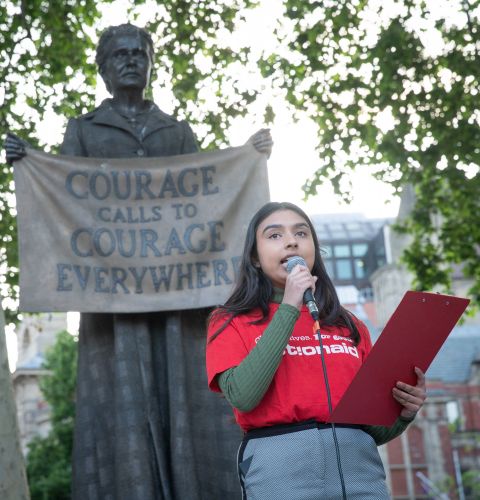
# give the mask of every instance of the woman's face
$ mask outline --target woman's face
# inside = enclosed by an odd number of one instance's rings
[[[315,259],[315,246],[310,228],[306,220],[294,211],[286,209],[282,209],[271,214],[260,223],[256,232],[256,245],[258,261],[253,264],[259,265],[263,272],[271,281],[274,286],[284,288],[287,276],[286,262],[289,257],[296,256],[302,256],[311,272]]]
[[[116,92],[130,89],[143,91],[147,87],[150,78],[152,63],[150,59],[147,42],[139,35],[118,35],[112,39],[110,43],[109,52],[101,72],[103,78],[110,92],[115,96]]]

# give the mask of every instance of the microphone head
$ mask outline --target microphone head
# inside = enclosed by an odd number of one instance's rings
[[[294,256],[287,259],[287,265],[286,269],[289,274],[295,266],[300,265],[306,267],[307,267],[307,265],[305,261],[302,257],[298,256]]]

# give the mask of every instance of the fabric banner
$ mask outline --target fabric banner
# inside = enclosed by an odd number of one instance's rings
[[[29,149],[27,155],[14,165],[17,202],[20,263],[20,307],[21,311],[139,312],[190,309],[216,305],[223,302],[231,291],[240,260],[247,226],[252,216],[269,198],[266,159],[249,144],[238,148],[161,158],[123,159],[99,159],[52,155]]]

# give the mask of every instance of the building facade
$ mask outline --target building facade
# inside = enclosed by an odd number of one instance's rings
[[[430,498],[463,500],[480,498],[480,317],[477,315],[454,328],[427,371],[427,400],[422,410],[404,434],[381,448],[381,454],[385,464],[393,498],[397,500]],[[370,266],[368,276],[372,286],[378,328],[380,332],[411,285],[412,278],[400,262],[401,253],[409,243],[408,237],[396,233],[390,223],[381,230],[387,257],[383,266]],[[457,269],[453,281],[454,295],[465,297],[470,284]],[[407,215],[413,203],[412,191],[407,189],[402,200],[399,215],[400,220]]]
[[[388,483],[394,500],[433,499],[476,499],[480,497],[480,317],[466,319],[465,323],[455,327],[427,372],[427,400],[422,410],[404,434],[379,449],[385,465]],[[337,215],[313,215],[312,219],[318,234],[325,264],[339,295],[341,302],[367,324],[375,341],[407,290],[411,289],[412,277],[401,264],[400,257],[410,240],[407,236],[396,233],[393,226],[396,221],[391,219],[369,220],[357,214]],[[399,213],[400,220],[409,214],[414,201],[412,190],[406,189],[403,195]],[[470,285],[458,270],[454,275],[454,295],[465,296]]]
[[[40,389],[39,384],[40,377],[48,373],[42,366],[45,359],[44,355],[47,349],[54,344],[58,332],[66,329],[66,314],[43,314],[32,316],[26,316],[17,329],[17,345],[18,357],[16,369],[12,375],[18,419],[20,440],[22,451],[26,456],[28,449],[28,443],[36,436],[46,437],[51,429],[50,418],[50,410]]]
[[[337,289],[341,291],[342,287],[355,286],[362,302],[368,302],[372,300],[372,290],[367,266],[381,267],[386,261],[386,250],[384,246],[385,239],[377,236],[391,219],[386,218],[380,219],[368,219],[361,214],[327,214],[325,215],[313,215],[311,219],[317,233],[322,251],[322,256],[328,273]]]

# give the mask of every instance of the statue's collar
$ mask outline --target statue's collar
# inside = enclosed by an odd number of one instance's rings
[[[136,136],[135,132],[130,125],[125,117],[116,111],[111,104],[112,99],[105,99],[97,109],[93,118],[93,123],[117,127],[130,133],[131,134]],[[146,102],[150,105],[147,109],[148,117],[145,126],[145,131],[143,135],[143,138],[157,130],[163,128],[173,126],[177,123],[172,117],[160,110],[156,104],[151,101]]]

